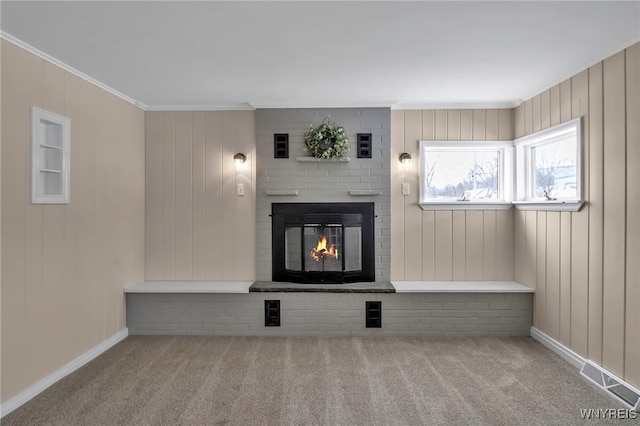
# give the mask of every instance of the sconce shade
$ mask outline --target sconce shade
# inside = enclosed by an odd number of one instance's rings
[[[411,161],[412,157],[409,153],[403,152],[405,153],[400,154],[399,159],[402,164],[405,165],[409,164]]]
[[[242,153],[236,153],[233,158],[234,158],[234,166],[236,170],[240,170],[243,166],[243,165],[246,161],[246,155]]]

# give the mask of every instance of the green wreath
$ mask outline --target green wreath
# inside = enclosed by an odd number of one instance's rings
[[[334,159],[343,157],[347,153],[349,146],[349,142],[343,127],[329,122],[327,117],[316,129],[311,125],[309,131],[305,133],[304,138],[306,149],[312,156],[321,159]]]

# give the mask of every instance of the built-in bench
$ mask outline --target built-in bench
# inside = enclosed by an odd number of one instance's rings
[[[272,289],[251,290],[252,282],[145,281],[124,289],[127,296],[127,323],[130,334],[200,334],[223,335],[446,335],[453,334],[476,335],[496,334],[509,335],[529,335],[532,322],[532,289],[512,281],[462,282],[391,281],[396,292],[366,291],[366,283],[358,283],[354,288],[365,288],[359,292],[297,291],[288,286],[280,291],[281,283],[275,283]],[[367,302],[381,302],[381,328],[369,328],[365,326]],[[279,301],[280,326],[266,326],[266,302]]]

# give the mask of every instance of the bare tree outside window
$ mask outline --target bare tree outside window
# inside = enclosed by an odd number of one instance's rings
[[[575,139],[564,139],[555,142],[538,146],[532,148],[532,152],[534,169],[534,183],[533,192],[537,198],[572,198],[577,197],[576,181],[577,177],[576,156],[577,143]]]
[[[425,166],[424,182],[426,189],[427,197],[431,199],[463,199],[467,200],[478,199],[489,199],[494,200],[499,198],[499,152],[495,151],[430,151],[427,155]]]

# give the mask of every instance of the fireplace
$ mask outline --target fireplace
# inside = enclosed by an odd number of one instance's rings
[[[272,261],[273,281],[304,283],[328,283],[375,282],[374,225],[374,203],[272,203]]]

